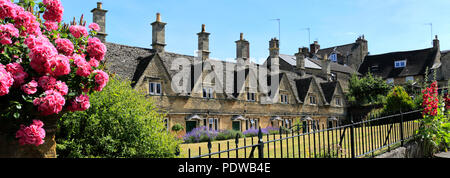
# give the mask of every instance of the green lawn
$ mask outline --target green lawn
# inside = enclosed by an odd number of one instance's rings
[[[326,131],[314,134],[304,135],[299,136],[295,133],[296,137],[287,139],[282,141],[272,142],[264,145],[264,158],[316,158],[324,157],[330,153],[335,157],[342,158],[351,158],[350,129],[348,128],[344,134],[344,129],[340,129],[331,131]],[[384,125],[382,126],[368,126],[356,128],[354,132],[355,144],[355,150],[356,156],[361,155],[377,148],[383,147],[387,135],[387,131],[390,126]],[[181,158],[189,158],[189,149],[191,157],[198,156],[200,150],[202,155],[208,154],[208,150],[207,143],[198,143],[194,144],[181,144]],[[247,148],[234,151],[213,155],[212,158],[240,158],[249,157],[251,152],[252,148]],[[236,148],[235,139],[232,140],[212,142],[212,146],[211,153],[228,150],[227,145],[231,149]],[[414,133],[413,128],[419,125],[413,121],[404,123],[404,138],[411,137]],[[252,145],[252,139],[254,144],[258,144],[258,137],[240,139],[237,148]],[[392,132],[387,143],[392,144],[396,141],[400,140],[399,124],[394,124],[394,130],[399,132]],[[272,140],[280,139],[280,135],[275,135],[263,136],[263,141],[266,142]],[[388,149],[388,147],[374,152],[374,156]],[[283,134],[283,138],[294,136],[291,134]],[[258,158],[258,152],[256,148],[254,156]],[[341,140],[341,136],[343,136],[341,147],[338,146]],[[373,156],[371,154],[366,156]]]

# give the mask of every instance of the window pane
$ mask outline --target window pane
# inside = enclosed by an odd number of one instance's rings
[[[156,84],[156,94],[161,94],[161,84],[157,83],[159,84]]]
[[[150,84],[149,88],[150,94],[154,94],[154,83],[150,83]]]

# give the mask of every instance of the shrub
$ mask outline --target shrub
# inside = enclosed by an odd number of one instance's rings
[[[175,124],[172,128],[172,131],[176,132],[180,132],[180,131],[184,130],[184,127],[180,124],[179,123]]]
[[[399,86],[397,86],[393,88],[393,89],[388,95],[386,99],[386,104],[384,108],[385,112],[393,113],[401,111],[409,111],[415,108],[415,105],[412,99],[408,94],[403,87]]]
[[[89,95],[91,99],[91,107],[87,110],[82,112],[70,113],[65,114],[60,121],[57,136],[57,152],[60,158],[84,158],[91,157],[114,158],[154,158],[175,157],[176,152],[179,142],[169,133],[165,130],[164,115],[159,113],[152,100],[147,98],[143,92],[137,91],[131,87],[131,83],[127,81],[122,81],[114,77],[111,79],[110,83],[102,92]]]

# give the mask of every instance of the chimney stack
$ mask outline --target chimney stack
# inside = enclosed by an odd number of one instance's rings
[[[278,58],[280,53],[279,50],[280,50],[279,45],[279,40],[277,38],[273,38],[269,43],[270,58]]]
[[[299,52],[295,54],[296,58],[296,68],[301,71],[301,76],[305,76],[306,75],[305,58],[307,57],[308,53],[308,48],[304,48],[306,47],[302,48],[299,48]]]
[[[91,11],[93,14],[93,22],[97,24],[98,24],[101,29],[100,30],[97,34],[96,37],[100,39],[103,43],[104,41],[105,43],[107,34],[106,33],[106,13],[109,11],[102,9],[102,2],[97,2],[97,8],[95,8],[92,10]]]
[[[440,50],[440,42],[438,38],[438,35],[435,35],[435,39],[433,41],[433,48],[436,49]]]
[[[206,28],[205,24],[202,24],[202,29],[200,33],[197,33],[198,37],[198,44],[199,58],[201,55],[202,60],[210,59],[209,58],[209,53],[210,55],[209,46],[209,39],[210,33],[206,32],[205,28]]]
[[[319,45],[318,41],[314,41],[314,43],[310,45],[311,52],[312,54],[316,54],[320,49],[320,45]]]
[[[326,76],[327,81],[331,81],[331,68],[330,63],[332,62],[328,59],[328,55],[326,54],[325,54],[322,61],[322,74],[325,78]]]
[[[151,24],[152,26],[152,46],[155,51],[160,52],[164,52],[164,47],[166,46],[165,41],[165,29],[166,23],[162,22],[161,23],[161,18],[160,13],[157,13],[156,16],[156,21]]]
[[[245,61],[250,59],[250,45],[248,41],[244,39],[243,34],[244,33],[240,33],[240,40],[236,41],[236,50],[237,50],[236,54],[237,60],[241,59]]]

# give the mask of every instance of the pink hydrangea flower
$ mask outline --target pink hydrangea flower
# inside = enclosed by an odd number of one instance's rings
[[[59,27],[58,22],[54,21],[46,21],[44,24],[44,25],[48,31],[51,31],[58,30]]]
[[[70,26],[69,29],[71,33],[75,38],[85,37],[89,36],[88,35],[87,29],[83,26],[79,25],[74,25],[76,26]]]
[[[6,24],[4,25],[0,25],[0,43],[4,45],[7,45],[12,44],[12,37],[19,37],[19,30],[16,28],[15,28],[13,24]]]
[[[90,29],[94,31],[98,31],[97,32],[101,30],[100,26],[96,23],[92,23],[88,26],[89,28]]]
[[[45,91],[50,90],[54,88],[54,85],[56,85],[57,81],[56,79],[50,76],[43,76],[39,78],[38,83],[41,88]]]
[[[68,39],[58,38],[60,39],[55,40],[56,45],[58,52],[59,52],[67,56],[71,56],[72,55],[74,50],[74,46],[72,42]]]
[[[61,0],[43,0],[44,5],[46,6],[46,10],[44,13],[43,18],[48,21],[53,21],[60,22],[62,21],[64,9],[60,1]]]
[[[90,104],[89,97],[88,95],[81,95],[70,101],[71,105],[68,108],[69,111],[73,112],[80,111],[84,111],[90,108]]]
[[[94,38],[90,38],[88,39],[88,43],[87,52],[88,52],[90,57],[95,59],[99,61],[101,61],[103,60],[107,50],[106,46],[97,38],[95,36]]]
[[[25,83],[25,79],[28,78],[28,74],[25,72],[24,71],[23,67],[18,63],[11,63],[6,66],[6,70],[13,76],[14,80],[14,86],[19,86]]]
[[[8,94],[9,92],[9,88],[13,85],[14,81],[13,76],[5,69],[6,67],[4,65],[0,64],[0,96],[3,96]]]
[[[48,116],[53,114],[57,114],[61,112],[65,104],[65,100],[63,96],[58,92],[54,90],[47,90],[44,97],[40,98],[36,98],[33,102],[34,105],[38,107],[38,111],[44,116]]]
[[[79,76],[84,77],[88,77],[92,72],[92,68],[90,64],[84,60],[85,61],[78,61],[77,64],[76,64],[78,68],[76,74]]]
[[[97,85],[94,89],[96,91],[102,91],[103,89],[107,84],[109,80],[109,78],[108,74],[101,70],[96,70],[92,72],[95,74],[96,74],[95,77],[95,81]]]
[[[19,126],[22,128],[16,132],[16,136],[19,140],[19,144],[22,145],[28,144],[38,146],[44,144],[44,140],[46,136],[46,132],[43,128],[44,125],[42,121],[38,120],[34,120],[32,125],[31,123],[31,125],[27,127],[23,125]]]
[[[27,84],[23,85],[22,88],[22,89],[26,94],[31,95],[36,93],[37,91],[38,83],[34,80],[33,80]]]

